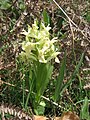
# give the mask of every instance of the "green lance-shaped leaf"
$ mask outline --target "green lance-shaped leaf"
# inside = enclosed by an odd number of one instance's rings
[[[64,58],[62,61],[62,63],[60,69],[59,75],[57,79],[55,89],[55,93],[54,98],[55,102],[57,102],[59,98],[61,89],[62,88],[62,84],[63,82],[64,76],[66,65],[66,52]]]
[[[41,63],[38,62],[38,64],[36,74],[37,75],[36,78],[36,102],[38,103],[40,99],[41,95],[43,95],[44,92],[47,86],[47,84],[48,84],[52,74],[53,68],[54,67],[49,64]]]
[[[85,97],[85,100],[84,100],[82,108],[80,114],[80,118],[83,119],[90,120],[89,111],[89,104],[88,99],[89,98]]]
[[[45,24],[45,26],[50,25],[50,17],[45,9],[44,8],[42,15],[43,13],[43,20]]]
[[[82,63],[84,55],[84,54],[83,52],[81,58],[79,62],[76,66],[76,68],[72,75],[70,80],[68,80],[68,81],[63,87],[60,93],[61,95],[64,91],[71,83],[75,78],[75,77],[79,71],[79,69]]]

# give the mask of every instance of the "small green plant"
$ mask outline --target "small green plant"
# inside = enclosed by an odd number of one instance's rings
[[[10,1],[8,0],[3,0],[5,1],[0,0],[0,8],[5,10],[9,8],[11,5]]]
[[[87,13],[84,15],[84,18],[88,21],[86,22],[90,23],[90,11],[89,10],[85,12]]]
[[[81,119],[90,120],[89,109],[89,102],[87,97],[85,97],[82,108],[81,107],[80,117]]]

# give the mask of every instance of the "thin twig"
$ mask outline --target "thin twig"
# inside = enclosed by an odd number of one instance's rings
[[[74,41],[75,39],[73,29],[71,22],[69,21],[71,31],[72,37],[72,45],[74,56],[76,62],[76,57],[74,49]]]

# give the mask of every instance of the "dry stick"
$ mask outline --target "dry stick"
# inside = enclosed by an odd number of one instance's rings
[[[44,99],[49,102],[50,102],[54,105],[60,108],[64,108],[63,107],[55,102],[52,101],[48,98],[44,96],[42,96],[40,97]],[[15,85],[5,82],[1,80],[0,81],[3,85],[4,84],[14,87],[17,87]],[[27,92],[29,92],[29,90],[27,89],[24,90]],[[19,88],[22,90],[24,88]],[[34,92],[31,93],[36,94]]]
[[[9,85],[10,86],[15,87],[15,85],[11,84],[0,79],[0,86],[3,84]]]
[[[74,34],[71,22],[69,21],[71,31],[73,40],[73,43],[72,44],[74,49],[74,41],[75,37],[74,39]]]
[[[87,37],[81,29],[77,26],[78,25],[74,23],[71,19],[62,8],[55,0],[52,1],[56,4],[56,5],[64,14],[68,19],[78,30],[79,31],[80,31],[85,38],[87,38],[87,40],[90,44],[89,37],[88,39]]]
[[[71,22],[69,21],[71,31],[72,35],[72,40],[73,38],[72,43],[73,51],[75,60],[76,62],[76,57],[74,49],[74,41],[75,39],[73,30]]]

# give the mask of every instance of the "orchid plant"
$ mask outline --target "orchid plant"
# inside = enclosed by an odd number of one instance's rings
[[[24,30],[23,30],[22,34],[25,35],[25,41],[22,42],[22,52],[20,53],[20,57],[24,62],[30,63],[30,69],[29,82],[30,92],[34,92],[35,93],[35,97],[34,106],[37,106],[35,105],[40,103],[41,94],[42,96],[51,78],[52,73],[53,69],[53,65],[51,64],[51,60],[54,59],[55,59],[55,62],[59,63],[59,58],[58,60],[57,56],[59,53],[56,48],[54,44],[56,42],[57,42],[56,38],[50,39],[50,35],[49,31],[51,28],[49,26],[45,27],[45,25],[41,22],[40,26],[38,26],[38,22],[39,21],[35,20],[31,28],[28,24],[28,31]],[[28,100],[30,96],[30,94],[29,93]]]

